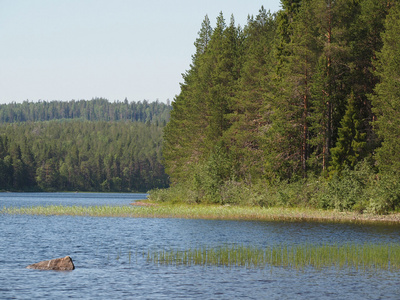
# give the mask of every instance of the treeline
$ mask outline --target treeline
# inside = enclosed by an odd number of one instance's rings
[[[116,122],[73,120],[52,121],[6,124],[0,125],[0,190],[27,191],[84,191],[145,192],[150,189],[167,187],[170,182],[164,171],[161,154],[162,135],[163,127],[155,124],[125,121]]]
[[[96,98],[91,100],[51,101],[45,101],[33,102],[25,101],[21,103],[0,104],[0,123],[30,122],[56,120],[59,119],[79,119],[93,121],[114,121],[127,120],[137,122],[148,122],[160,125],[165,126],[169,119],[171,107],[169,103],[141,101],[137,102],[130,102],[126,99],[123,101],[110,102],[106,99],[100,98]]]
[[[245,202],[260,205],[297,205],[382,212],[398,208],[400,203],[400,184],[398,178],[400,171],[400,38],[400,3],[396,0],[281,0],[282,9],[276,14],[271,14],[262,8],[257,16],[251,16],[243,29],[235,25],[234,18],[227,25],[221,12],[213,29],[206,15],[195,44],[196,48],[190,68],[185,74],[180,94],[174,99],[170,122],[166,125],[164,149],[165,165],[175,189],[181,191],[187,201],[229,203]]]

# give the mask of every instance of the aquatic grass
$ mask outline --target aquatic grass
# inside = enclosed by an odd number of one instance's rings
[[[80,216],[103,217],[123,217],[132,216],[132,207],[126,206],[110,206],[106,205],[100,206],[74,206],[52,205],[47,206],[18,207],[3,208],[0,213],[5,214],[28,215],[39,215],[50,216],[57,215]]]
[[[228,206],[214,205],[199,205],[163,203],[151,206],[111,206],[107,205],[97,206],[65,206],[59,205],[24,207],[4,207],[0,212],[2,214],[46,215],[44,216],[57,215],[88,216],[95,217],[125,217],[148,218],[176,218],[199,219],[240,220],[281,221],[302,221],[325,222],[375,223],[377,222],[391,224],[400,223],[400,214],[381,215],[363,214],[359,214],[352,212],[341,212],[329,210],[324,210],[300,208],[293,208],[273,207],[269,208],[261,207]]]
[[[158,265],[193,265],[214,266],[254,268],[279,267],[292,268],[298,270],[303,270],[311,267],[318,270],[325,268],[335,268],[339,270],[346,269],[369,271],[385,270],[390,271],[400,271],[400,245],[396,244],[345,244],[341,245],[335,244],[331,245],[327,244],[321,245],[302,244],[290,246],[286,245],[279,245],[269,246],[264,249],[251,246],[240,246],[236,245],[230,246],[210,247],[206,246],[181,250],[167,250],[153,251],[149,250],[147,253],[147,261],[152,262]]]

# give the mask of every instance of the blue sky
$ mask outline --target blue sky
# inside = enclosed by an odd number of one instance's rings
[[[263,4],[267,11],[275,12],[280,9],[280,0],[204,0],[200,1],[182,0],[6,0],[0,0],[0,103],[46,100],[67,100],[91,99],[95,97],[104,97],[111,101],[118,100],[140,101],[145,99],[151,101],[158,99],[162,101],[171,100],[179,93],[179,83],[183,81],[181,74],[188,69],[195,50],[193,45],[206,13],[214,26],[217,15],[222,11],[228,24],[232,13],[237,24],[245,26],[248,15],[256,15]]]

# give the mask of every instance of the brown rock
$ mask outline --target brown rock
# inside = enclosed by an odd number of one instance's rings
[[[76,268],[75,267],[72,260],[69,256],[67,256],[63,258],[51,259],[53,260],[44,261],[27,266],[27,268],[31,269],[50,270],[55,270],[66,271],[73,270]]]

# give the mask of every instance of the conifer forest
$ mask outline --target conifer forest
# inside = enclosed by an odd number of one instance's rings
[[[0,190],[23,191],[74,191],[129,192],[145,192],[150,189],[166,187],[170,184],[162,163],[162,131],[169,118],[171,105],[155,102],[110,102],[105,99],[95,99],[88,101],[84,100],[67,102],[57,101],[35,103],[26,101],[20,104],[14,103],[0,106]]]
[[[395,210],[400,206],[400,3],[396,0],[281,0],[282,9],[274,15],[262,8],[256,16],[249,16],[247,24],[242,28],[236,25],[233,16],[227,22],[222,12],[218,17],[214,28],[206,15],[194,45],[196,49],[189,69],[184,73],[180,93],[172,104],[171,118],[164,131],[164,164],[171,181],[170,193],[154,193],[159,199],[180,198],[192,202],[235,204],[297,206],[378,212],[382,213]]]

